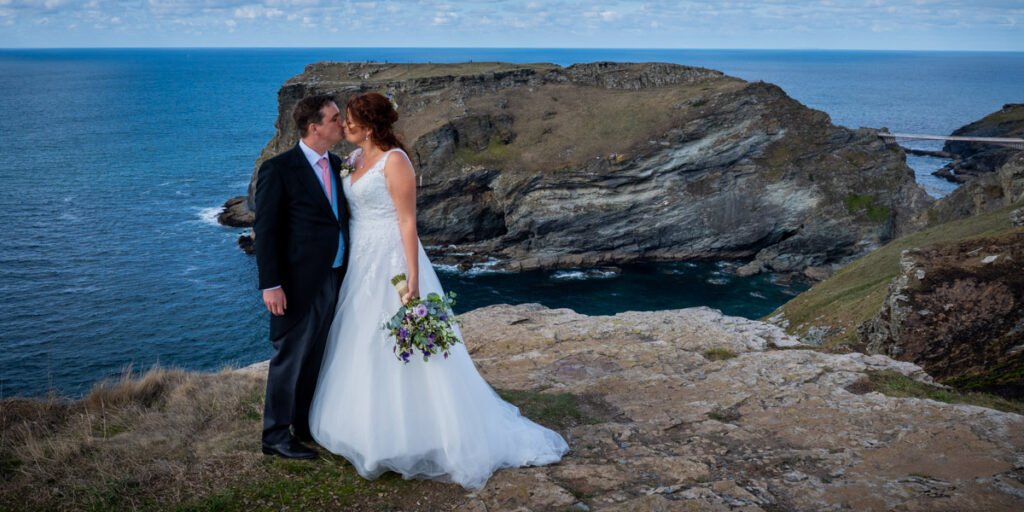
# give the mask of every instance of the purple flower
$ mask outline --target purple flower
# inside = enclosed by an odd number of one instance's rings
[[[405,328],[403,327],[399,329],[399,338],[404,339],[408,337],[409,335],[409,331]]]
[[[443,313],[439,315],[439,320],[443,322],[446,322],[448,318],[446,314]]]
[[[428,311],[426,306],[424,304],[420,304],[414,309],[414,313],[419,317],[422,318],[426,316]]]
[[[430,333],[427,337],[428,342],[432,345],[435,340],[435,335],[434,333]]]

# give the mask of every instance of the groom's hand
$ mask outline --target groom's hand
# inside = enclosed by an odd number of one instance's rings
[[[287,304],[285,293],[282,288],[263,290],[263,300],[269,312],[275,316],[280,316],[284,315]]]

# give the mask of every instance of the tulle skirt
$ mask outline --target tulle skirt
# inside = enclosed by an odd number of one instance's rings
[[[502,400],[477,371],[464,344],[455,344],[447,360],[437,356],[426,363],[414,356],[407,365],[397,360],[392,350],[394,343],[382,326],[402,304],[389,279],[406,271],[397,225],[393,222],[361,222],[352,222],[349,267],[339,294],[338,308],[327,341],[323,362],[310,413],[310,425],[313,438],[324,448],[349,460],[361,476],[371,480],[390,470],[408,479],[417,478],[455,482],[468,489],[480,489],[497,468],[550,464],[559,461],[568,448],[562,436],[521,416],[516,407]],[[421,245],[418,249],[420,296],[444,291]]]

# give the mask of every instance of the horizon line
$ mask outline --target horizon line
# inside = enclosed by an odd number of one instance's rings
[[[981,49],[959,50],[937,49],[905,49],[899,48],[885,49],[863,48],[723,48],[697,47],[566,47],[524,46],[520,47],[490,46],[56,46],[22,47],[0,47],[0,51],[21,50],[233,50],[368,50],[378,49],[385,50],[569,50],[592,51],[596,50],[627,51],[810,51],[833,52],[915,52],[938,53],[1024,53],[1024,50],[1003,50]]]

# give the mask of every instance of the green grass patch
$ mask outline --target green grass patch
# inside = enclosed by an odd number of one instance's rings
[[[874,222],[885,222],[889,217],[891,212],[889,208],[875,204],[874,199],[868,195],[861,195],[851,194],[845,199],[845,203],[849,211],[853,213],[865,212],[868,219]]]
[[[946,403],[954,403],[974,405],[1019,414],[1024,414],[1024,402],[1010,400],[991,394],[976,392],[963,392],[931,385],[918,381],[892,370],[869,371],[866,378],[851,385],[849,391],[859,394],[876,391],[888,396],[897,397],[906,397],[930,399]]]
[[[707,359],[713,361],[719,361],[731,359],[737,357],[737,354],[731,350],[724,348],[714,348],[703,351],[702,355]]]
[[[265,393],[263,389],[257,389],[248,396],[239,401],[237,412],[238,416],[244,420],[249,421],[261,421],[263,416],[264,401]]]
[[[874,316],[879,310],[887,293],[888,285],[899,273],[899,259],[904,249],[921,248],[936,244],[1004,234],[1019,229],[1013,227],[1009,219],[1009,212],[1023,204],[1019,203],[992,212],[932,227],[894,240],[875,251],[849,264],[827,280],[821,282],[786,303],[766,318],[782,313],[789,322],[787,332],[792,335],[802,336],[812,327],[835,327],[832,334],[824,340],[823,348],[837,350],[858,349],[857,327]]]
[[[510,145],[503,142],[499,136],[492,136],[487,146],[481,150],[463,147],[456,150],[455,158],[469,165],[504,162],[510,158]]]
[[[998,365],[993,365],[985,369],[983,373],[962,375],[957,377],[941,380],[943,384],[969,391],[991,391],[1009,387],[1018,389],[1024,381],[1024,359],[1017,358]]]
[[[327,455],[315,460],[288,460],[275,457],[267,459],[263,465],[266,472],[259,478],[251,480],[245,485],[198,498],[175,508],[179,512],[221,512],[269,510],[339,510],[392,491],[409,483],[396,474],[387,473],[377,480],[369,481],[364,479],[341,457]]]
[[[544,393],[542,389],[534,390],[498,390],[499,395],[505,400],[517,406],[523,415],[550,428],[563,428],[576,425],[597,423],[597,419],[589,416],[582,409],[582,399],[571,393]]]
[[[12,454],[8,453],[0,452],[0,481],[6,480],[12,477],[14,473],[23,463],[21,460]]]

